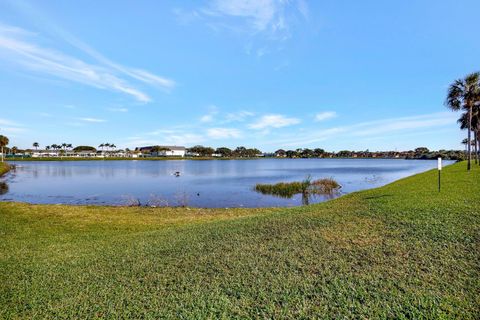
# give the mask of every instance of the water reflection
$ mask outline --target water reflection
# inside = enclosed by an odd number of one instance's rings
[[[0,195],[4,195],[4,194],[8,193],[9,189],[9,187],[7,183],[5,182],[0,182]]]

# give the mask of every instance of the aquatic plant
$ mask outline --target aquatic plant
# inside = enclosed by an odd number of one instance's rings
[[[284,198],[290,198],[297,194],[302,194],[303,203],[308,205],[308,198],[312,195],[332,195],[339,191],[341,187],[340,184],[331,178],[325,178],[312,181],[311,176],[307,176],[302,182],[291,182],[287,183],[283,182],[275,184],[257,184],[254,189],[254,190],[263,194],[267,194],[277,196]]]

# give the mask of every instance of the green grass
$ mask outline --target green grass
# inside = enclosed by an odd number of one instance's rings
[[[6,173],[10,170],[10,167],[8,163],[6,162],[0,162],[0,177]]]
[[[368,319],[388,318],[405,319],[477,319],[480,312],[480,171],[477,165],[472,172],[466,172],[465,162],[445,167],[442,178],[442,192],[437,192],[437,172],[433,171],[407,178],[381,188],[354,193],[322,204],[288,209],[249,209],[137,208],[89,207],[0,203],[0,318],[162,318],[187,319],[210,318],[345,318]]]

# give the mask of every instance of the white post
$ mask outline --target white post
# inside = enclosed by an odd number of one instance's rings
[[[440,156],[437,160],[438,176],[438,189],[439,193],[441,189],[441,177],[442,163],[442,159]]]

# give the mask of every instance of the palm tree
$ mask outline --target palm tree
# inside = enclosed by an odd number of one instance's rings
[[[478,157],[478,148],[480,136],[480,111],[477,105],[472,109],[471,127],[473,130],[474,135],[474,139],[469,144],[474,147],[475,163],[479,164]],[[468,113],[463,113],[457,121],[459,123],[462,130],[468,129],[469,127],[468,117],[469,117]],[[468,145],[468,140],[465,138],[465,145]]]
[[[480,77],[480,73],[476,72],[468,75],[463,79],[458,79],[451,84],[448,90],[447,97],[445,104],[447,107],[454,111],[464,110],[467,111],[468,117],[467,123],[468,127],[467,139],[468,155],[467,170],[471,170],[471,146],[470,144],[471,138],[473,109],[479,99],[480,83],[479,85]]]
[[[98,148],[100,149],[101,148],[103,152],[103,149],[105,145],[103,143],[99,145]]]
[[[38,150],[39,144],[38,142],[34,142],[33,145],[33,147],[37,150]]]
[[[52,144],[51,147],[53,150],[57,151],[58,147],[60,147],[56,144]]]
[[[1,155],[1,161],[4,162],[4,147],[5,147],[9,144],[9,140],[6,136],[0,135],[0,139]]]

